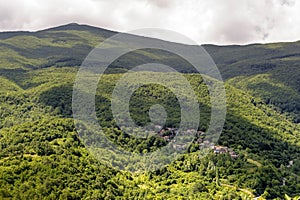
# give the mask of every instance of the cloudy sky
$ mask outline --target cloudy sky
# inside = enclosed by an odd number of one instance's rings
[[[206,43],[223,44],[234,44],[261,43],[283,41],[293,41],[300,40],[300,1],[292,0],[8,0],[0,0],[0,31],[25,30],[29,30],[33,31],[72,22],[91,25],[119,31],[128,31],[141,28],[160,28],[172,30],[185,35],[194,40],[200,44]]]

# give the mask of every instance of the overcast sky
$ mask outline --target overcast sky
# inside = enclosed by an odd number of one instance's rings
[[[185,35],[194,40],[200,44],[208,43],[221,44],[235,44],[260,43],[284,41],[293,41],[300,40],[300,1],[288,0],[7,0],[0,0],[0,31],[23,30],[38,30],[50,27],[73,22],[81,23],[119,31],[129,31],[134,29],[151,27],[167,29],[175,31]]]

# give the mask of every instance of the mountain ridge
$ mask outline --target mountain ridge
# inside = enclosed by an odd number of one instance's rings
[[[63,24],[38,30],[34,31],[25,31],[27,30],[21,31],[0,31],[0,35],[3,34],[26,34],[42,32],[46,31],[57,30],[87,30],[91,29],[98,30],[102,30],[114,33],[123,33],[121,32],[99,27],[98,26],[94,26],[87,24],[74,22],[70,22],[70,23]],[[204,46],[208,46],[227,47],[241,47],[257,45],[277,44],[281,44],[285,43],[289,44],[290,43],[300,42],[300,40],[296,40],[294,41],[282,41],[266,43],[258,43],[238,44],[225,44],[225,45],[210,43],[206,43],[200,44],[198,45]],[[151,39],[155,39],[157,38],[153,38]]]

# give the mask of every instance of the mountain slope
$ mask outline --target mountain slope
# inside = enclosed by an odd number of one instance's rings
[[[110,31],[85,25],[71,24],[65,25],[36,32],[18,32],[0,33],[0,70],[1,74],[8,74],[10,69],[18,69],[21,74],[23,70],[29,70],[54,66],[58,67],[67,66],[79,66],[91,50],[102,41],[117,33]],[[299,80],[300,70],[299,66],[300,56],[300,42],[264,44],[256,44],[241,46],[236,45],[228,46],[202,45],[212,57],[217,65],[222,75],[223,79],[227,80],[241,76],[245,77],[254,76],[260,74],[265,74],[270,77],[263,82],[268,82],[272,85],[279,83],[289,90],[293,94],[299,94],[300,83]],[[166,52],[148,49],[146,50],[136,51],[120,58],[110,65],[110,69],[107,73],[118,73],[140,64],[155,62],[159,62],[170,66],[179,71],[187,73],[196,71],[188,63],[176,55]],[[285,100],[278,98],[275,90],[270,90],[269,84],[260,84],[258,89],[269,92],[268,96],[249,91],[256,97],[261,98],[267,103],[277,108],[282,112],[290,113],[295,122],[299,123],[299,103],[297,95],[291,95],[290,98],[293,106],[287,109]],[[235,85],[242,89],[249,89],[242,86],[238,86],[236,81]],[[268,101],[272,98],[276,98],[276,101]]]
[[[297,120],[299,115],[299,91],[298,42],[258,45],[220,47],[209,45],[204,46],[214,59],[226,81],[225,85],[227,95],[228,111],[224,128],[218,144],[229,147],[240,155],[235,160],[228,154],[217,154],[210,152],[205,158],[200,155],[198,139],[188,148],[185,154],[164,168],[152,172],[132,174],[124,171],[117,171],[96,160],[79,139],[73,123],[71,106],[72,89],[78,67],[84,58],[94,46],[114,33],[98,28],[74,24],[70,24],[37,32],[0,33],[0,46],[1,50],[0,77],[1,82],[0,93],[0,198],[15,199],[137,199],[170,199],[179,198],[202,199],[249,199],[260,195],[267,199],[283,198],[285,193],[293,197],[300,193],[299,171],[300,163],[300,153],[299,149],[300,127]],[[107,135],[112,141],[128,150],[137,152],[152,151],[168,143],[161,138],[136,139],[120,132],[115,125],[111,117],[110,104],[111,94],[116,82],[126,70],[138,64],[159,60],[184,72],[193,72],[188,64],[170,53],[150,50],[142,50],[124,56],[111,66],[111,73],[105,74],[97,90],[96,100],[103,103],[96,103],[97,113],[99,123],[107,128]],[[146,124],[149,119],[148,115],[149,105],[163,102],[169,115],[168,126],[175,126],[181,113],[174,95],[163,88],[148,86],[136,91],[131,100],[132,117],[140,124]],[[200,75],[188,73],[186,75],[196,93],[201,106],[201,130],[206,132],[210,111],[210,103],[207,88]],[[139,60],[134,59],[138,55],[142,55]]]
[[[294,160],[296,166],[300,154],[299,149],[299,127],[275,111],[269,108],[261,101],[227,84],[228,107],[225,128],[220,139],[219,143],[232,148],[240,154],[240,158],[234,160],[228,155],[216,155],[212,153],[204,158],[198,158],[197,144],[191,147],[183,158],[176,161],[166,168],[152,173],[131,175],[124,172],[117,172],[98,163],[84,147],[74,131],[73,121],[70,117],[72,84],[77,70],[64,67],[43,69],[26,72],[28,78],[26,83],[29,87],[25,90],[8,87],[1,97],[12,99],[2,101],[1,107],[5,107],[8,114],[1,112],[2,116],[0,133],[1,151],[1,181],[2,196],[26,199],[45,195],[49,198],[65,198],[77,199],[90,196],[97,198],[111,198],[119,196],[127,199],[134,195],[151,198],[157,197],[164,198],[171,198],[188,195],[192,198],[213,198],[218,199],[218,195],[236,197],[251,197],[262,194],[267,191],[271,197],[281,196],[285,193],[295,196],[299,191],[299,182],[296,175],[299,171],[286,167],[290,160]],[[115,81],[121,76],[120,74],[104,75],[102,85],[98,85],[99,95],[109,97]],[[195,90],[201,92],[201,102],[208,103],[203,96],[203,83],[199,84],[199,75],[187,75]],[[147,142],[126,139],[128,143],[138,151],[144,150],[144,145],[148,148],[153,146]],[[132,105],[139,105],[138,109],[143,111],[143,106],[147,104],[148,96],[142,91],[138,94],[139,104],[133,101]],[[145,113],[133,112],[137,119],[145,119]],[[113,137],[117,143],[124,140],[124,135]],[[101,108],[101,115],[108,111],[108,107]],[[158,90],[154,90],[158,96],[165,95]],[[282,178],[286,179],[284,188],[282,186]],[[16,85],[11,82],[6,84]]]

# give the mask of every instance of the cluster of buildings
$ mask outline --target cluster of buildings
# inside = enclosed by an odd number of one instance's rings
[[[209,148],[216,154],[226,154],[228,153],[231,157],[232,158],[234,159],[239,157],[239,154],[238,154],[232,149],[228,147],[224,146],[216,145],[213,143],[207,140],[203,140],[200,136],[197,141],[201,149],[202,148]]]
[[[158,136],[162,138],[168,142],[172,140],[176,135],[177,133],[177,129],[173,128],[163,128],[159,126],[156,126],[156,128],[161,129],[158,132]]]
[[[196,135],[198,138],[196,142],[199,144],[200,148],[209,148],[216,154],[228,154],[234,159],[239,157],[239,153],[238,155],[233,149],[229,148],[230,147],[216,145],[208,140],[204,140],[205,136],[205,132],[201,131],[197,131],[193,129],[189,129],[185,131],[188,134],[196,134]],[[164,128],[160,126],[155,126],[157,133],[158,131],[158,136],[162,138],[166,141],[168,142],[172,140],[176,135],[177,133],[177,129],[173,128],[164,127]],[[177,146],[173,147],[178,149],[178,148],[182,149],[183,148],[181,144],[179,147]]]
[[[231,149],[227,147],[223,146],[213,146],[213,150],[215,154],[223,154],[230,153],[228,154],[232,157],[230,158],[238,158],[239,156],[238,154]]]

